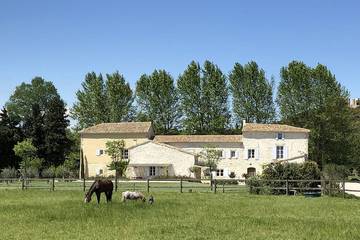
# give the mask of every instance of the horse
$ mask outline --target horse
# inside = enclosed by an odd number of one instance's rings
[[[122,202],[125,202],[127,200],[137,200],[139,199],[143,201],[141,202],[145,202],[146,200],[145,196],[140,192],[136,192],[127,191],[123,192],[122,193]]]
[[[84,202],[87,203],[91,201],[91,197],[94,192],[96,193],[98,205],[100,202],[100,196],[102,192],[104,192],[106,196],[107,202],[111,202],[113,189],[113,184],[111,180],[95,180],[89,189],[85,196]]]

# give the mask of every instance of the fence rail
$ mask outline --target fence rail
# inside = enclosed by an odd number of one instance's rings
[[[345,192],[354,193],[360,193],[360,187],[357,189],[349,189],[345,187],[347,183],[354,183],[349,181],[339,180],[286,180],[275,179],[267,180],[258,180],[254,183],[251,179],[214,179],[211,184],[210,179],[181,179],[159,179],[137,180],[118,180],[116,184],[119,191],[131,190],[135,191],[154,192],[158,191],[169,192],[211,192],[215,193],[220,192],[224,193],[229,192],[258,192],[264,190],[269,190],[278,194],[295,194],[298,192],[320,192],[324,194],[332,195],[337,193],[341,193],[345,196]],[[51,178],[32,178],[30,179],[0,178],[0,189],[20,189],[24,190],[31,189],[45,189],[50,191],[61,190],[79,190],[86,191],[91,185],[94,180],[88,179],[73,179]],[[110,179],[114,182],[116,180]]]

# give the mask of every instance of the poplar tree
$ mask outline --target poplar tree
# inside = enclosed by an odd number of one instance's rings
[[[209,61],[205,61],[203,68],[200,68],[199,64],[193,61],[192,61],[182,75],[180,75],[177,83],[180,99],[180,104],[183,115],[182,125],[184,132],[191,134],[200,134],[223,133],[225,132],[230,121],[230,114],[228,108],[228,89],[226,77],[217,66]]]
[[[347,165],[351,164],[351,148],[353,143],[351,141],[352,132],[351,113],[348,104],[348,93],[337,81],[334,75],[328,70],[326,66],[319,64],[314,68],[310,68],[301,62],[293,61],[288,66],[281,69],[281,81],[279,87],[277,101],[279,105],[283,122],[293,125],[310,129],[309,148],[310,159],[315,161],[322,167],[327,164],[332,163],[343,165]]]
[[[72,109],[72,117],[78,121],[78,126],[80,129],[84,128],[100,123],[107,122],[106,102],[106,98],[104,92],[105,87],[103,78],[101,74],[97,75],[94,71],[90,73],[86,74],[84,82],[82,84],[82,90],[78,90],[76,94],[77,100]]]
[[[143,74],[137,82],[136,87],[136,97],[138,109],[138,120],[144,120],[153,121],[156,133],[167,134],[175,132],[177,129],[179,117],[178,104],[178,94],[174,84],[174,81],[171,75],[164,70],[156,70],[150,75]]]
[[[116,73],[106,75],[107,80],[106,81],[106,93],[108,113],[107,114],[109,118],[107,122],[119,122],[127,120],[131,118],[131,114],[133,111],[132,107],[133,99],[133,93],[130,87],[129,83],[126,82],[124,77],[118,72],[114,72]]]
[[[275,119],[275,108],[273,98],[273,90],[274,82],[266,79],[264,70],[259,68],[256,62],[252,61],[243,66],[239,63],[235,63],[234,67],[229,76],[230,84],[230,88],[232,95],[233,110],[237,124],[241,124],[243,119],[247,122],[262,123],[272,123]]]

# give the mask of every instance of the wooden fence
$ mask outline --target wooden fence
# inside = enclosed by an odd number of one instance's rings
[[[118,180],[116,189],[120,191],[130,190],[134,191],[155,192],[178,192],[182,193],[189,192],[214,192],[212,193],[243,192],[259,193],[266,192],[276,194],[280,194],[293,195],[306,192],[320,192],[324,195],[336,195],[341,194],[345,197],[345,193],[360,192],[360,190],[352,189],[346,189],[346,185],[347,181],[343,180],[280,180],[276,179],[272,180],[256,180],[256,181],[244,179],[228,179],[224,180],[216,179],[211,183],[209,179],[194,180],[192,179],[183,179],[159,179],[137,180]],[[86,191],[90,186],[94,180],[86,179],[70,179],[54,178],[28,179],[0,178],[0,189],[20,189],[24,190],[31,189],[46,189],[51,191],[60,190],[77,190]]]

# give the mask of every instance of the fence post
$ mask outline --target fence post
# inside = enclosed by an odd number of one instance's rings
[[[147,193],[149,193],[150,184],[150,180],[148,178],[147,180]]]
[[[86,189],[85,177],[83,179],[83,190],[85,193]]]
[[[216,195],[217,187],[216,178],[215,180],[214,178],[214,192]]]
[[[286,182],[286,195],[289,195],[289,183],[287,179]]]
[[[345,189],[346,191],[345,186],[345,181],[344,179],[342,183],[343,185],[342,184],[343,190],[343,198],[345,198]]]
[[[223,182],[222,191],[224,194],[225,192],[225,188],[224,185],[225,187],[225,182]]]
[[[21,186],[22,190],[24,190],[25,184],[25,180],[23,177],[21,180]]]
[[[183,180],[184,179],[180,178],[180,193],[183,193]]]
[[[52,180],[52,191],[56,190],[55,189],[55,177],[53,177]]]

